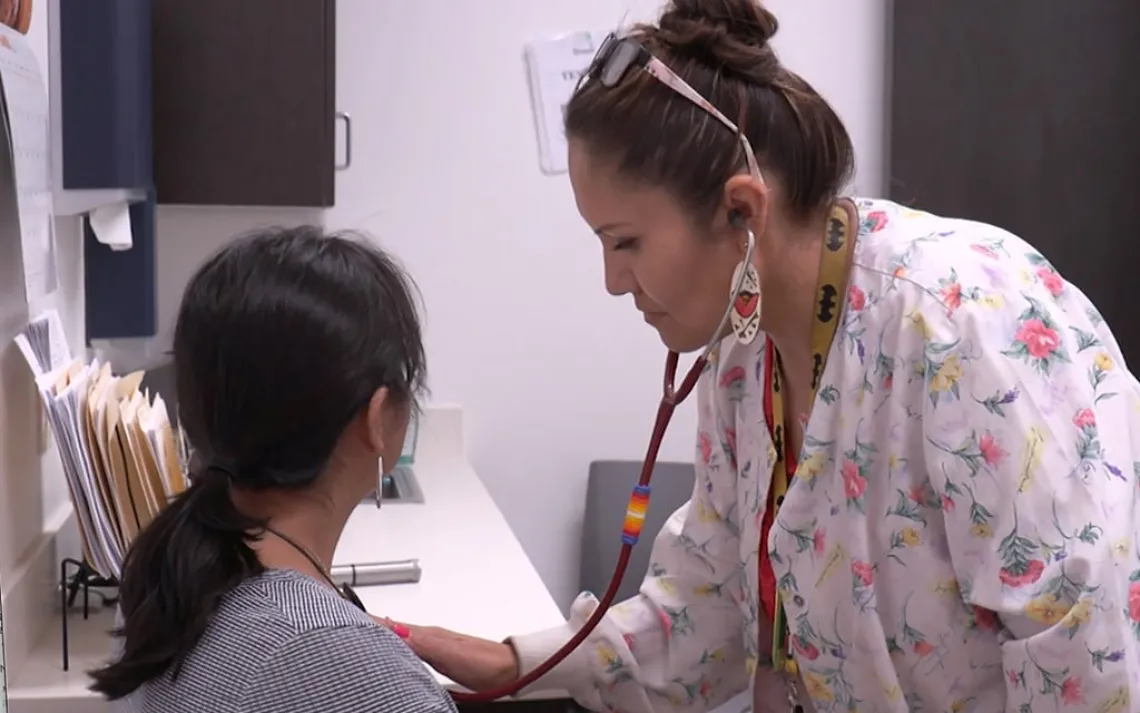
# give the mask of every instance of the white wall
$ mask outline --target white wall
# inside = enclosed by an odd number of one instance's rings
[[[578,544],[588,462],[602,458],[641,459],[659,394],[662,347],[626,300],[614,300],[604,292],[598,243],[577,215],[566,178],[541,176],[522,51],[527,40],[582,29],[608,29],[620,20],[653,17],[658,0],[452,0],[442,3],[408,3],[397,0],[338,0],[338,106],[353,117],[353,166],[338,176],[336,209],[327,211],[163,207],[158,214],[159,316],[168,330],[184,281],[197,262],[233,234],[262,224],[325,221],[330,227],[365,229],[402,258],[422,289],[426,306],[429,367],[434,400],[460,403],[466,408],[470,457],[555,597],[565,605],[576,591]],[[877,195],[883,180],[884,0],[769,0],[783,25],[775,43],[786,63],[801,73],[834,103],[851,130],[859,155],[858,190]],[[21,504],[33,499],[32,486],[15,484],[13,474],[39,465],[22,416],[33,397],[14,356],[6,353],[0,397],[0,580],[25,540],[39,527],[25,507],[6,506],[19,489]],[[82,316],[77,248],[61,233],[60,249],[65,289],[59,300],[77,343]],[[692,460],[694,420],[692,405],[679,409],[661,459]],[[6,340],[24,316],[11,286],[0,286],[0,340]],[[35,511],[49,510],[64,492],[49,484],[50,498]],[[47,483],[61,482],[54,461]]]

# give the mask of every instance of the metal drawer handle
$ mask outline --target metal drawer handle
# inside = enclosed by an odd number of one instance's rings
[[[352,159],[351,125],[351,116],[346,112],[337,112],[335,118],[339,120],[343,121],[345,129],[345,143],[344,162],[335,166],[336,170],[344,170],[350,167]]]

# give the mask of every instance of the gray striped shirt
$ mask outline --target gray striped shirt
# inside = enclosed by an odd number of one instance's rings
[[[453,713],[456,709],[450,697],[436,682],[414,653],[396,636],[323,585],[297,572],[274,569],[241,584],[224,598],[203,638],[187,657],[176,680],[169,673],[138,690],[119,708],[137,713],[312,713]]]

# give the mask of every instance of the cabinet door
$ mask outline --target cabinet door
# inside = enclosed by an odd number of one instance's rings
[[[335,0],[153,0],[154,168],[157,201],[164,204],[236,205],[328,207],[334,204],[335,137]]]

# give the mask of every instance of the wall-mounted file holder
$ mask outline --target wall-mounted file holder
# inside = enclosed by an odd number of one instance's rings
[[[151,21],[152,0],[49,0],[49,94],[52,116],[53,201],[56,215],[79,215],[101,206],[142,200],[153,184]]]

